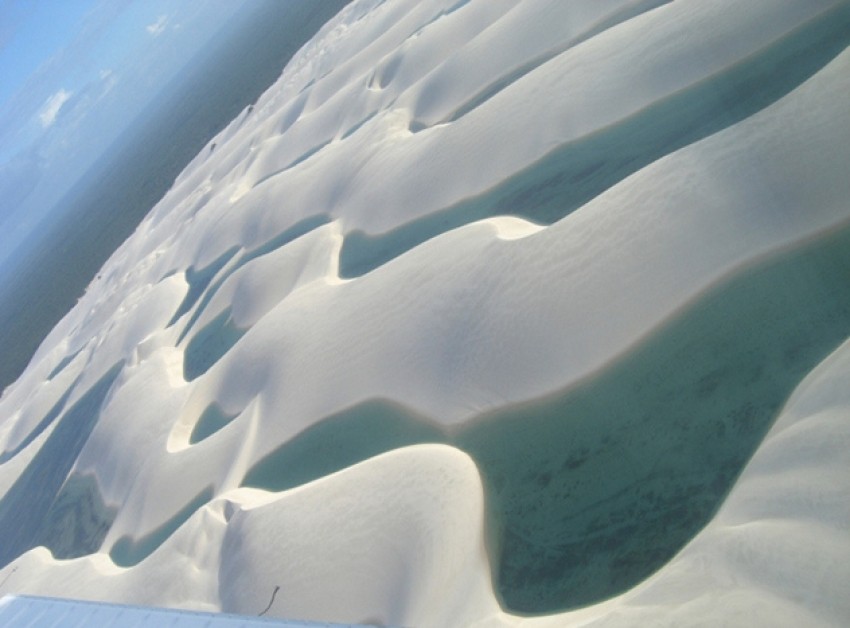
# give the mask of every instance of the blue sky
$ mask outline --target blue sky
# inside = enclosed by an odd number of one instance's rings
[[[186,63],[192,58],[245,2],[236,0],[0,0],[0,264],[26,238],[53,205]]]

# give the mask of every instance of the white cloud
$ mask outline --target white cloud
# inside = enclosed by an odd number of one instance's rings
[[[145,27],[148,33],[155,37],[159,36],[165,29],[168,22],[168,15],[160,15],[156,21]]]
[[[42,127],[47,128],[53,124],[59,111],[67,100],[72,96],[72,92],[67,91],[61,88],[58,92],[49,97],[38,114]]]

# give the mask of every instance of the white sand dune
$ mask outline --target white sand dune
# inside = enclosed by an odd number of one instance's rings
[[[850,619],[844,584],[850,581],[850,472],[848,416],[850,236],[850,4],[839,0],[604,0],[468,1],[354,0],[296,55],[277,82],[200,153],[41,346],[23,375],[0,398],[0,526],[4,539],[0,590],[255,614],[275,595],[269,616],[406,625],[843,625]],[[567,558],[573,523],[590,511],[587,557]],[[513,457],[532,460],[540,449],[539,470],[499,479]],[[671,526],[678,532],[653,550],[617,549],[635,538],[663,538]],[[691,478],[688,494],[674,495],[677,474]],[[565,458],[555,471],[543,452],[560,449]],[[596,459],[575,443],[601,443]],[[564,446],[543,435],[556,428]]]

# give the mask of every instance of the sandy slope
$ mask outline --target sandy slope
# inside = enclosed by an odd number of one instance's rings
[[[653,1],[353,2],[297,54],[277,83],[196,158],[42,345],[26,372],[1,399],[0,523],[6,543],[0,589],[13,591],[253,613],[263,609],[279,586],[270,615],[416,625],[525,624],[682,624],[840,625],[850,618],[843,592],[850,549],[845,416],[850,314],[841,303],[817,320],[817,352],[786,350],[788,372],[810,372],[772,390],[764,431],[792,395],[735,483],[740,466],[722,471],[732,489],[705,528],[645,581],[602,588],[607,602],[551,591],[529,619],[512,614],[493,507],[501,493],[464,434],[488,435],[488,421],[504,409],[595,384],[719,297],[759,269],[790,268],[793,272],[763,289],[765,304],[809,293],[814,266],[826,303],[846,284],[844,248],[833,243],[850,229],[848,5],[829,0]],[[806,321],[794,306],[766,316],[762,336],[752,341],[753,361],[766,360],[780,319]],[[709,366],[684,363],[683,369],[727,370],[744,391],[746,377],[719,346]],[[349,461],[334,468],[331,444],[342,440]],[[625,456],[640,460],[648,450],[624,443]],[[295,455],[305,456],[307,470],[286,467]]]

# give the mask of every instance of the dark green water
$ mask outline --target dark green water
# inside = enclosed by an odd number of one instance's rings
[[[375,399],[316,424],[268,456],[247,473],[243,484],[271,490],[285,490],[399,446],[424,442],[448,442],[470,453],[484,477],[489,515],[492,562],[497,589],[506,607],[515,612],[535,614],[584,606],[626,591],[663,565],[709,521],[798,382],[850,334],[850,230],[842,230],[735,275],[702,296],[612,365],[579,385],[547,397],[477,417],[462,430],[447,433],[399,405]]]
[[[406,408],[385,400],[371,400],[331,416],[312,426],[268,455],[252,467],[243,480],[242,485],[277,491],[282,491],[328,475],[373,456],[401,447],[426,442],[441,442],[446,440],[438,427],[427,422],[424,418],[412,415]]]
[[[610,368],[576,388],[541,401],[520,405],[485,417],[458,436],[457,443],[474,457],[484,474],[497,544],[497,586],[509,609],[534,614],[593,603],[630,588],[664,564],[710,519],[796,385],[850,333],[850,232],[845,231],[730,280],[701,299]]]

